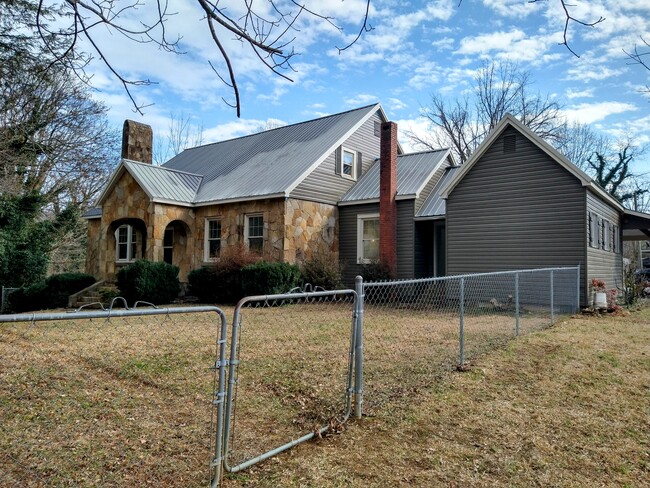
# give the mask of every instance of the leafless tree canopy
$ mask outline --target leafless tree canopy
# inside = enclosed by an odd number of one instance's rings
[[[519,69],[517,65],[509,62],[495,63],[485,63],[475,77],[471,95],[464,98],[450,101],[434,93],[429,104],[421,109],[421,115],[427,119],[431,129],[428,136],[422,137],[412,133],[408,134],[416,144],[428,148],[450,147],[459,162],[464,162],[490,131],[506,113],[511,113],[541,136],[553,143],[561,138],[566,126],[560,114],[560,106],[555,100],[532,91],[532,81],[528,72]]]
[[[85,79],[84,68],[94,55],[98,57],[121,83],[138,111],[144,108],[136,100],[132,92],[132,86],[151,84],[151,80],[146,79],[140,80],[130,79],[116,67],[115,60],[108,57],[96,34],[98,29],[107,28],[115,34],[140,43],[153,43],[164,51],[181,54],[180,37],[167,31],[167,23],[175,13],[170,7],[168,0],[149,0],[149,4],[155,5],[153,18],[140,19],[138,24],[129,21],[129,16],[145,6],[145,0],[62,0],[52,9],[45,0],[19,0],[26,2],[35,2],[36,14],[35,26],[39,37],[51,54],[55,63],[62,63]],[[296,54],[292,46],[298,31],[298,20],[302,17],[310,17],[326,23],[341,31],[334,18],[307,7],[305,3],[297,0],[271,0],[261,3],[256,3],[250,0],[244,1],[243,14],[236,14],[234,9],[222,0],[195,0],[203,15],[208,32],[218,51],[218,57],[226,65],[222,72],[215,63],[209,62],[217,76],[231,88],[233,100],[225,102],[235,108],[239,117],[241,113],[241,104],[236,69],[232,59],[232,53],[227,50],[224,40],[229,36],[249,47],[263,65],[274,74],[291,81],[292,60]],[[368,23],[370,0],[366,0],[366,15],[360,19],[359,35],[352,43],[364,32],[371,29]],[[82,51],[80,45],[82,39],[89,43],[93,51],[91,55]],[[339,49],[344,51],[349,45]]]
[[[179,114],[171,114],[168,129],[167,137],[164,139],[160,137],[154,137],[153,160],[156,165],[160,165],[164,163],[174,156],[189,148],[198,146],[203,143],[203,124],[194,124],[190,116],[181,113]]]

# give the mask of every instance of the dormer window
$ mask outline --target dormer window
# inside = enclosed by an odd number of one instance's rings
[[[356,163],[356,154],[343,148],[342,157],[342,174],[352,179],[356,173],[355,169]]]

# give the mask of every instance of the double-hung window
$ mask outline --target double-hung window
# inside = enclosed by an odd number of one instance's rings
[[[357,264],[365,264],[377,261],[379,258],[379,214],[360,214],[357,218]]]
[[[247,246],[250,250],[261,254],[263,250],[264,232],[264,222],[263,215],[257,214],[259,215],[247,215],[245,222],[245,237]]]
[[[345,149],[342,149],[342,174],[347,177],[355,179],[356,175],[356,153]]]
[[[204,261],[217,261],[220,255],[221,247],[221,241],[222,227],[220,219],[208,219],[206,221],[204,250],[205,248],[204,257]]]
[[[125,224],[118,227],[115,232],[116,246],[116,262],[133,262],[137,257],[137,245],[138,247],[137,233],[135,229],[132,225]]]

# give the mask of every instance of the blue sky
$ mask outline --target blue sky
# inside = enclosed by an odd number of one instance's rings
[[[230,50],[241,92],[242,116],[238,120],[234,110],[223,103],[222,97],[232,100],[231,91],[212,73],[208,60],[220,67],[217,53],[195,0],[174,0],[169,9],[178,13],[167,23],[167,33],[182,35],[180,49],[188,54],[177,55],[157,50],[155,46],[129,43],[104,28],[97,34],[106,46],[104,54],[123,73],[132,78],[149,79],[158,84],[133,90],[138,103],[151,105],[138,115],[118,82],[97,61],[91,65],[97,97],[110,107],[110,120],[119,126],[126,117],[152,125],[155,137],[165,137],[171,115],[189,117],[193,123],[203,128],[203,143],[245,135],[270,121],[293,123],[380,101],[389,118],[397,122],[400,130],[427,131],[425,122],[417,116],[433,92],[452,99],[467,92],[477,69],[487,60],[510,60],[532,74],[534,88],[557,99],[565,108],[565,116],[616,138],[631,137],[641,145],[650,145],[650,96],[640,91],[650,83],[650,72],[629,62],[622,49],[630,51],[643,37],[650,42],[650,0],[615,1],[611,0],[572,1],[571,15],[588,22],[603,16],[606,20],[592,28],[571,24],[568,33],[571,48],[581,56],[577,58],[561,45],[565,14],[558,0],[530,3],[526,0],[462,0],[436,0],[429,2],[372,1],[369,23],[374,28],[342,54],[336,50],[354,37],[365,10],[364,0],[323,0],[310,2],[310,8],[335,18],[343,33],[324,22],[304,16],[293,47],[301,54],[293,60],[292,83],[271,74],[244,48],[226,34],[224,44]],[[650,149],[636,164],[636,171],[650,171]],[[146,4],[136,13],[142,18],[151,6]],[[244,3],[232,0],[233,14]],[[268,9],[265,1],[258,4]]]

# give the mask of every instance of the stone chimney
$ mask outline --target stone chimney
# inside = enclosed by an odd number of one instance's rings
[[[153,139],[152,128],[148,125],[131,120],[125,120],[123,127],[122,148],[121,158],[151,164],[152,162],[152,145]]]
[[[380,146],[380,246],[379,253],[380,261],[389,267],[391,275],[395,275],[397,268],[397,207],[396,203],[397,185],[397,124],[393,122],[386,122],[381,125]]]

